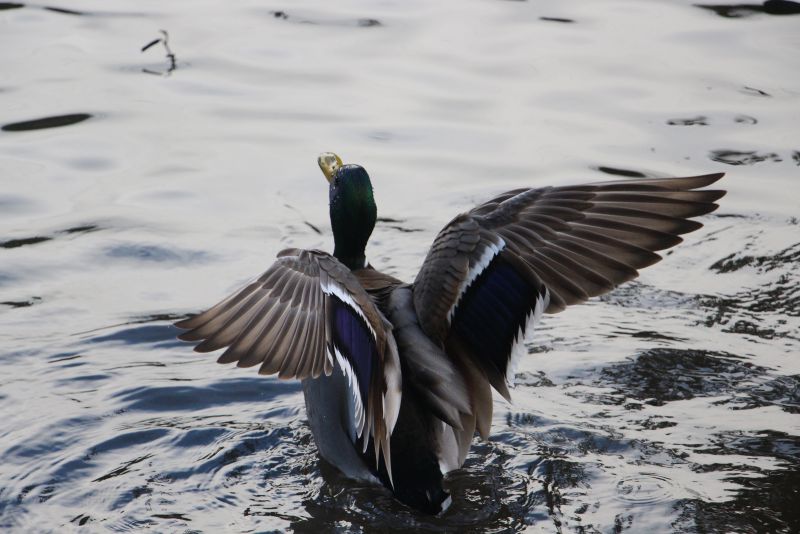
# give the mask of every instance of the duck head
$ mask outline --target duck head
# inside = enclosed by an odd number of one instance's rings
[[[368,174],[364,168],[358,165],[344,164],[337,154],[325,153],[318,157],[318,163],[329,184],[329,204],[330,216],[334,238],[334,256],[351,270],[366,267],[365,247],[374,228],[377,217],[377,209],[374,199],[372,185]]]

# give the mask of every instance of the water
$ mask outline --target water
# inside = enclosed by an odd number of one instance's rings
[[[559,532],[793,532],[800,530],[800,221],[800,49],[799,16],[773,14],[776,4],[703,8],[686,1],[509,2],[497,0],[381,2],[107,2],[87,1],[58,4],[0,4],[0,486],[0,524],[5,531],[347,531],[398,529]],[[326,185],[315,163],[317,153],[331,150],[365,166],[373,176],[381,219],[367,252],[374,265],[406,280],[412,279],[434,234],[452,215],[504,189],[631,176],[663,176],[725,171],[723,206],[660,263],[615,292],[544,320],[528,345],[510,405],[498,399],[490,442],[476,441],[464,468],[448,477],[455,503],[441,519],[422,516],[399,505],[383,490],[346,481],[319,461],[307,426],[299,385],[220,365],[177,341],[171,321],[209,305],[265,269],[284,246],[331,249]]]

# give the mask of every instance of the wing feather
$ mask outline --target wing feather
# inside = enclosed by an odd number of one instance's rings
[[[334,354],[341,359],[338,365],[348,374],[355,412],[353,418],[364,449],[372,442],[377,459],[382,457],[391,478],[391,469],[389,441],[399,411],[401,391],[401,370],[391,325],[383,316],[353,273],[332,256],[319,251],[288,249],[280,253],[275,263],[258,279],[206,311],[177,323],[178,327],[187,329],[179,338],[199,343],[194,349],[199,352],[208,352],[228,347],[217,360],[221,363],[236,363],[240,368],[260,365],[259,374],[278,374],[279,378],[316,378],[323,374],[330,375],[334,369]]]
[[[414,305],[425,333],[438,343],[443,343],[455,361],[473,361],[502,395],[506,385],[499,376],[507,367],[510,351],[523,338],[527,318],[536,318],[538,312],[556,313],[568,306],[607,292],[638,275],[638,270],[662,259],[656,252],[681,243],[680,235],[699,229],[702,223],[690,219],[711,212],[725,191],[702,189],[721,179],[722,173],[691,177],[623,180],[568,186],[508,191],[453,219],[437,236],[414,283]],[[473,395],[472,414],[465,422],[481,430],[481,402]],[[464,364],[461,370],[477,392],[476,375]],[[461,448],[467,435],[454,434]]]

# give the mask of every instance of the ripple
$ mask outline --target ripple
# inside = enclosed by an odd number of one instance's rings
[[[177,339],[177,334],[181,332],[175,327],[171,325],[149,325],[124,329],[110,334],[92,337],[87,340],[90,343],[99,343],[120,342],[126,344],[154,344],[159,347],[182,346],[188,346]]]
[[[786,463],[786,469],[761,469],[754,461],[743,475],[731,476],[730,480],[738,484],[739,488],[730,499],[723,502],[707,502],[697,499],[684,500],[677,503],[680,515],[674,526],[681,531],[746,532],[795,533],[800,525],[800,515],[797,510],[797,489],[800,485],[800,437],[782,432],[766,430],[760,432],[727,432],[718,434],[714,446],[700,450],[701,452],[718,456],[717,470],[733,470],[735,466],[725,462],[726,456],[733,455],[741,458],[778,457]]]
[[[51,237],[41,236],[37,236],[33,237],[13,239],[1,242],[0,243],[0,248],[7,248],[5,249],[18,248],[24,246],[33,245],[48,241],[52,239]]]
[[[153,457],[153,454],[146,454],[124,463],[120,466],[105,474],[92,480],[92,482],[101,482],[108,479],[124,475],[131,471],[132,466],[149,459]]]
[[[696,307],[696,296],[676,291],[663,290],[637,281],[632,281],[621,286],[610,293],[599,297],[600,301],[624,308],[667,309],[683,309]]]
[[[710,159],[717,162],[735,166],[744,165],[751,165],[766,161],[781,162],[782,158],[776,153],[760,153],[756,151],[715,150],[709,154]]]
[[[794,276],[782,275],[777,280],[754,288],[749,288],[730,296],[702,296],[699,302],[702,307],[709,309],[710,313],[703,323],[710,326],[717,324],[726,325],[742,311],[758,314],[769,312],[775,314],[784,314],[790,317],[800,317],[800,289]],[[762,316],[757,318],[762,322],[768,317]],[[780,324],[785,325],[787,321],[783,320]],[[795,330],[794,336],[798,335]]]
[[[771,97],[772,95],[760,89],[748,86],[744,86],[740,89],[742,93],[752,96],[763,97]]]
[[[480,444],[474,447],[463,469],[450,473],[445,480],[446,489],[451,493],[453,504],[440,516],[428,516],[418,513],[399,503],[382,487],[359,484],[345,479],[324,462],[319,462],[324,484],[305,499],[304,506],[307,516],[292,521],[293,530],[305,532],[324,530],[331,524],[351,524],[357,531],[380,532],[390,531],[439,532],[479,531],[486,532],[513,532],[524,528],[526,518],[534,506],[540,503],[538,492],[531,494],[527,476],[505,467],[507,456],[490,444]],[[261,505],[248,508],[250,514],[275,515],[274,504],[266,509]]]
[[[707,126],[709,123],[707,117],[702,115],[697,117],[682,119],[671,119],[667,121],[667,125],[690,126]]]
[[[743,384],[765,375],[766,369],[752,364],[740,357],[727,353],[702,350],[688,350],[665,348],[657,348],[642,352],[633,362],[614,365],[603,369],[598,383],[609,382],[620,386],[618,396],[610,398],[605,402],[620,404],[631,398],[643,401],[654,406],[661,406],[668,402],[679,400],[691,399],[697,396],[713,396],[741,391]]]
[[[20,308],[29,307],[42,302],[42,298],[37,296],[33,296],[28,299],[19,301],[4,301],[0,302],[0,305],[8,306],[14,308]]]
[[[379,20],[370,18],[361,18],[357,20],[357,25],[360,27],[371,27],[382,26],[382,24]]]
[[[628,475],[619,480],[616,485],[618,499],[625,502],[638,505],[662,502],[674,499],[677,493],[675,486],[671,479],[661,475],[643,472],[638,474]]]
[[[534,3],[468,2],[454,10],[432,4],[417,9],[388,1],[343,9],[317,0],[296,4],[161,3],[147,14],[133,1],[104,3],[0,2],[11,55],[0,122],[8,128],[80,111],[94,115],[71,130],[2,131],[0,205],[0,345],[0,418],[0,531],[85,530],[133,532],[390,531],[465,532],[799,532],[797,416],[800,412],[800,369],[794,356],[800,346],[797,215],[791,204],[800,157],[786,105],[795,90],[778,79],[793,77],[793,21],[752,10],[750,19],[723,20],[709,10],[645,1],[628,10],[610,2],[583,3],[580,15]],[[513,405],[495,404],[491,442],[476,440],[465,466],[445,479],[454,503],[442,517],[424,516],[397,503],[386,489],[345,480],[319,458],[304,416],[300,385],[217,364],[175,339],[172,323],[189,293],[204,300],[283,246],[330,246],[326,191],[312,159],[327,138],[348,145],[349,157],[372,168],[383,212],[370,257],[410,281],[434,233],[479,191],[595,179],[599,181],[705,172],[711,150],[741,151],[725,205],[669,259],[618,291],[545,321],[519,374]],[[172,64],[158,28],[171,29],[169,46],[192,66],[168,79],[141,75],[142,66],[164,74]],[[300,214],[285,216],[282,199],[292,199]],[[137,25],[124,25],[121,16],[144,16]],[[752,159],[775,152],[782,163]],[[102,110],[126,110],[103,121]],[[660,69],[670,65],[669,85]]]
[[[79,11],[72,9],[54,6],[45,6],[20,3],[0,2],[0,11],[5,10],[22,8],[26,7],[36,9],[41,9],[50,12],[64,15],[75,16],[95,16],[118,17],[141,17],[145,14],[136,12],[93,12]]]
[[[61,14],[79,16],[84,16],[87,14],[84,12],[78,11],[70,9],[59,7],[48,6],[44,6],[43,9],[49,11]]]
[[[3,125],[1,129],[8,132],[17,132],[62,127],[79,123],[89,119],[93,115],[85,113],[78,113],[65,115],[53,116]]]
[[[612,175],[617,176],[629,177],[634,178],[645,178],[649,175],[640,171],[604,166],[597,166],[599,167],[594,167],[594,169],[603,173]]]
[[[754,125],[758,123],[758,120],[754,117],[746,115],[738,115],[734,117],[734,122],[741,124]]]
[[[712,264],[709,268],[719,273],[725,273],[734,272],[746,267],[751,267],[761,273],[765,273],[777,269],[782,268],[792,270],[800,261],[800,243],[796,243],[774,254],[755,256],[742,254],[742,252],[736,252],[725,257]]]
[[[30,198],[24,197],[22,196],[0,193],[0,215],[29,212],[36,206],[37,202]]]
[[[772,15],[789,15],[800,14],[800,3],[789,0],[767,0],[761,4],[702,5],[696,3],[696,7],[712,11],[718,15],[725,18],[742,18],[751,16],[760,13]]]
[[[353,26],[366,28],[383,26],[382,22],[374,18],[340,19],[332,19],[314,18],[298,17],[282,10],[272,10],[268,12],[272,18],[303,24],[318,25]]]
[[[11,239],[4,241],[0,241],[0,248],[4,248],[9,249],[38,244],[53,240],[55,236],[49,235],[39,235],[37,236]],[[56,234],[77,234],[88,233],[101,229],[95,225],[80,225],[82,226],[73,227],[62,230],[56,232]],[[2,202],[0,200],[0,206],[2,206]]]
[[[126,409],[157,412],[166,410],[179,411],[199,410],[236,403],[250,403],[272,399],[284,395],[298,393],[301,389],[299,383],[282,380],[259,377],[251,378],[230,378],[209,386],[185,386],[140,387],[120,390],[112,396],[124,404]]]
[[[539,17],[539,20],[550,22],[563,23],[567,24],[574,23],[575,23],[575,20],[573,19],[557,17],[552,17],[543,16]]]
[[[132,243],[127,244],[119,244],[106,248],[105,255],[110,258],[122,260],[133,260],[138,262],[155,263],[173,262],[176,263],[190,263],[209,260],[210,256],[207,252],[203,251],[181,249],[176,247],[167,248],[159,245],[151,245]]]
[[[800,374],[791,376],[781,376],[752,387],[745,398],[740,397],[717,402],[716,404],[731,404],[734,409],[750,409],[768,406],[777,406],[787,413],[800,414]]]

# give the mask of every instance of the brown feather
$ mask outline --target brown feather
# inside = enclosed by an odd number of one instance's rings
[[[661,258],[655,251],[671,247],[681,242],[681,235],[698,229],[702,224],[688,219],[714,211],[718,207],[714,202],[726,194],[719,190],[696,190],[718,181],[723,175],[719,173],[694,177],[621,180],[569,186],[514,190],[499,195],[452,220],[437,236],[414,283],[414,303],[423,330],[437,343],[448,343],[448,351],[454,359],[476,358],[450,334],[450,317],[459,302],[467,280],[474,279],[493,260],[487,254],[487,244],[499,244],[495,237],[501,237],[505,243],[502,257],[534,287],[545,286],[549,291],[549,302],[545,311],[550,314],[609,291],[621,283],[634,279],[640,269],[658,262]],[[482,369],[484,382],[488,381],[503,394],[508,394],[496,368],[484,362]],[[480,311],[471,309],[472,316],[480,318]]]

